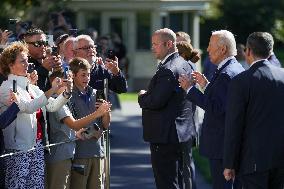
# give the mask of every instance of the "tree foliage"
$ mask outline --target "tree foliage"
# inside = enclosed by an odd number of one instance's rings
[[[68,2],[68,0],[1,0],[0,7],[0,28],[4,28],[6,29],[8,25],[8,19],[11,18],[16,18],[20,20],[31,20],[34,24],[43,28],[44,28],[47,22],[48,18],[50,12],[57,10],[61,10],[65,7]]]
[[[280,20],[284,18],[284,1],[282,0],[236,0],[238,1],[232,0],[221,0],[218,6],[221,13],[222,13],[220,17],[225,28],[232,31],[236,36],[237,41],[244,43],[246,39],[249,34],[255,31],[265,31],[273,33],[274,32],[281,31],[281,27],[279,30],[279,24],[277,25],[277,20]],[[275,30],[276,25],[278,26],[277,30]],[[281,35],[280,33],[276,35]]]

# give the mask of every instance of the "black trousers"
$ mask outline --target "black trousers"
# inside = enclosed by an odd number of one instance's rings
[[[151,161],[157,189],[180,189],[191,188],[192,184],[191,179],[190,167],[186,160],[188,158],[188,145],[185,143],[179,143],[175,144],[150,144],[151,154]]]
[[[284,168],[276,168],[267,171],[261,172],[255,172],[250,174],[242,175],[240,178],[241,182],[243,186],[243,189],[284,189]]]

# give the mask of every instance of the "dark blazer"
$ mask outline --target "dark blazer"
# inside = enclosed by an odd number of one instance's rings
[[[224,130],[225,124],[225,117],[228,86],[232,78],[244,70],[244,68],[239,64],[235,58],[234,58],[227,61],[220,69],[215,75],[214,73],[212,80],[208,85],[204,93],[204,94],[196,88],[194,87],[189,91],[187,95],[187,99],[188,99],[200,107],[205,110],[204,118],[202,127],[201,132],[200,141],[200,145],[199,149],[201,154],[209,158],[214,159],[223,159]]]
[[[4,149],[4,140],[3,136],[2,129],[4,129],[8,126],[16,119],[17,115],[17,113],[21,110],[17,107],[19,106],[15,103],[12,103],[7,109],[7,110],[3,112],[0,116],[0,154],[3,153]]]
[[[151,143],[173,143],[186,142],[195,134],[195,130],[193,120],[192,103],[186,100],[186,93],[180,86],[179,88],[178,77],[182,74],[193,72],[192,71],[188,63],[176,53],[174,53],[163,63],[151,80],[146,94],[139,96],[138,101],[142,110],[142,119],[144,140]]]
[[[280,62],[275,55],[276,54],[273,54],[268,57],[268,61],[273,65],[281,68],[282,66]]]
[[[103,81],[104,79],[108,79],[108,88],[116,93],[123,93],[127,92],[127,83],[125,78],[122,72],[120,71],[118,75],[115,76],[112,74],[105,68],[101,65],[95,64],[94,68],[91,70],[90,79],[89,85],[93,88],[99,90],[103,90],[104,88]]]
[[[283,112],[284,102],[284,73],[283,69],[273,66],[267,61],[262,60],[254,64],[246,71],[235,77],[232,81],[229,90],[226,123],[225,140],[224,163],[225,168],[233,168],[241,174],[251,173],[255,171],[263,171],[274,168],[284,167],[284,116]]]
[[[42,66],[42,64],[35,59],[29,56],[29,60],[28,58],[29,63],[33,63],[35,67],[36,72],[37,70],[38,78],[37,85],[41,90],[45,92],[46,91],[47,91],[51,88],[51,84],[49,78],[49,71],[45,68]]]

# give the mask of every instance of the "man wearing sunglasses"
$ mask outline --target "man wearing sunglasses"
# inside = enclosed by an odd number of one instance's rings
[[[28,30],[24,37],[24,41],[27,43],[29,52],[29,60],[27,60],[31,63],[34,63],[35,67],[36,72],[37,70],[38,78],[37,85],[41,90],[45,91],[49,90],[51,86],[48,78],[49,72],[53,69],[61,67],[61,62],[59,57],[54,56],[50,57],[46,57],[46,47],[48,44],[46,40],[46,36],[42,30],[35,28]]]

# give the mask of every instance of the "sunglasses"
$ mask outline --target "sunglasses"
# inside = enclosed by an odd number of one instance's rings
[[[34,42],[26,42],[27,44],[31,44],[35,47],[47,46],[48,44],[48,42],[46,41],[36,41]]]

